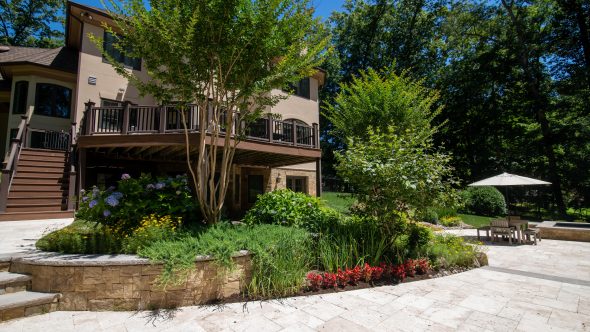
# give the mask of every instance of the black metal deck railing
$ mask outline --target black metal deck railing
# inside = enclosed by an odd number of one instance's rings
[[[86,104],[84,127],[81,135],[122,135],[145,134],[162,134],[183,132],[184,128],[180,111],[173,106],[144,106],[132,105],[127,103],[122,106],[95,107],[91,102]],[[319,149],[319,132],[317,123],[310,126],[304,124],[296,120],[277,120],[270,114],[249,124],[244,130],[245,140],[254,141],[263,141],[269,143]],[[190,105],[185,112],[187,128],[190,132],[199,132],[199,108],[195,105]],[[221,133],[234,135],[238,132],[235,128],[244,128],[244,124],[235,122],[231,128],[221,128]]]

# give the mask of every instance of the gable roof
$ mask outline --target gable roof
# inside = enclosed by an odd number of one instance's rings
[[[77,73],[78,61],[78,51],[69,48],[63,47],[51,49],[13,46],[9,46],[9,50],[4,52],[0,52],[0,68],[7,65],[26,64],[33,64],[68,72]]]

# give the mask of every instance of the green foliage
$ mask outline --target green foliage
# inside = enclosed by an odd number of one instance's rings
[[[286,296],[298,292],[303,283],[305,274],[309,271],[311,259],[311,238],[308,232],[296,228],[271,225],[239,226],[221,224],[207,228],[200,233],[188,235],[174,240],[160,241],[141,250],[139,254],[153,261],[164,262],[165,271],[160,279],[164,284],[182,282],[187,273],[195,267],[194,261],[197,255],[210,255],[214,257],[219,265],[230,270],[233,266],[231,256],[241,250],[247,250],[252,253],[253,266],[251,283],[247,287],[247,294],[252,298],[262,298]]]
[[[131,177],[127,174],[123,174],[122,178],[118,183],[116,188],[112,187],[104,190],[95,187],[86,192],[82,192],[80,206],[76,217],[114,227],[120,234],[129,234],[140,225],[140,221],[146,216],[153,214],[160,216],[169,215],[173,217],[180,217],[186,220],[194,220],[198,218],[198,207],[187,184],[187,176],[178,176],[174,178],[162,178],[154,179],[150,176],[145,174],[136,179]]]
[[[254,206],[249,210],[244,218],[244,222],[251,225],[256,224],[273,224],[287,226],[293,226],[305,229],[312,232],[319,232],[330,227],[338,221],[340,217],[338,213],[332,209],[325,206],[318,198],[312,197],[303,193],[297,193],[287,189],[272,191],[259,196]]]
[[[439,220],[439,216],[437,212],[433,209],[426,209],[418,214],[417,217],[418,220],[426,222],[433,224],[437,224]]]
[[[429,258],[433,262],[435,267],[441,267],[446,268],[455,266],[464,267],[472,266],[477,257],[477,254],[482,251],[477,244],[467,242],[461,237],[448,234],[442,235],[435,235],[428,248],[427,253]]]
[[[334,127],[334,134],[345,140],[353,138],[362,139],[366,137],[368,126],[385,133],[392,125],[398,134],[409,133],[420,136],[420,139],[424,140],[430,137],[436,132],[436,128],[430,125],[432,121],[440,111],[435,105],[438,99],[438,94],[425,87],[423,81],[414,80],[404,72],[400,75],[396,74],[391,66],[380,72],[370,69],[360,72],[360,77],[354,77],[350,83],[341,84],[339,93],[335,97],[333,102],[326,107],[324,114]]]
[[[439,111],[432,109],[438,97],[424,87],[423,82],[410,79],[405,74],[397,75],[390,69],[381,73],[370,69],[348,84],[342,85],[333,105],[329,105],[326,111],[335,128],[336,133],[347,139],[347,150],[335,154],[338,174],[353,187],[358,202],[365,208],[367,213],[377,216],[400,212],[410,215],[416,211],[420,212],[430,207],[452,205],[454,201],[452,170],[449,156],[435,149],[432,138],[437,129],[430,124]]]
[[[62,28],[64,19],[63,15],[66,1],[62,0],[11,0],[11,1],[0,1],[0,20],[2,24],[0,31],[0,45],[7,45],[50,48],[64,45]]]
[[[122,245],[120,236],[107,227],[100,224],[78,219],[71,224],[61,229],[57,230],[45,235],[36,242],[36,246],[39,250],[72,254],[113,254],[120,253],[122,249]]]
[[[326,233],[321,234],[317,241],[318,269],[327,271],[336,272],[338,268],[349,268],[366,263],[376,266],[383,262],[399,264],[409,258],[417,258],[424,253],[433,233],[428,229],[417,224],[405,221],[393,223],[369,217],[362,217],[352,216]]]
[[[459,226],[462,224],[462,220],[460,217],[456,216],[445,216],[440,219],[440,225],[447,227],[454,227]]]
[[[504,197],[500,191],[493,187],[470,187],[461,193],[462,198],[464,201],[466,211],[473,214],[494,217],[492,216],[506,215],[506,202]]]

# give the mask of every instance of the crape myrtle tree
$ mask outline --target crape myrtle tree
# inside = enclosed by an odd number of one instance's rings
[[[336,152],[336,169],[339,175],[353,187],[354,193],[365,213],[378,217],[412,216],[431,207],[451,206],[456,201],[450,156],[434,146],[433,136],[439,128],[430,124],[440,111],[435,105],[439,95],[425,88],[422,81],[412,79],[404,72],[397,76],[392,66],[380,72],[370,69],[362,72],[349,83],[343,84],[333,103],[326,107],[324,114],[334,125],[334,133],[347,142],[347,148],[343,151]]]
[[[147,69],[150,79],[145,82],[102,50],[105,56],[120,74],[130,80],[143,95],[152,95],[163,103],[175,102],[182,115],[185,131],[187,164],[191,174],[198,202],[207,223],[216,223],[220,218],[228,187],[231,168],[236,147],[243,138],[246,126],[279,101],[281,97],[271,94],[271,90],[284,87],[304,77],[313,75],[328,50],[329,36],[320,21],[314,17],[308,0],[152,0],[147,7],[142,0],[126,0],[121,2],[110,1],[110,13],[114,19],[114,26],[105,26],[105,30],[115,35],[114,47],[125,56],[143,59],[143,66]],[[199,110],[198,123],[200,130],[196,140],[190,139],[186,124],[188,104],[196,104]],[[237,122],[247,125],[235,127],[235,135],[224,135]],[[102,40],[96,36],[91,36],[97,46],[102,49]],[[194,161],[191,151],[197,149]]]

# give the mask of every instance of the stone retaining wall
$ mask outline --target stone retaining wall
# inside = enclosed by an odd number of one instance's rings
[[[20,258],[13,261],[10,268],[11,272],[31,274],[32,280],[32,291],[58,293],[62,294],[58,310],[87,310],[94,311],[117,310],[137,310],[161,308],[169,308],[207,303],[217,299],[239,294],[251,277],[251,264],[250,255],[245,251],[234,257],[236,269],[230,272],[225,272],[217,266],[210,257],[202,257],[197,259],[194,270],[178,285],[169,285],[164,288],[156,282],[163,269],[161,264],[152,265],[149,261],[132,256],[105,256],[95,257],[76,255],[61,255]]]

